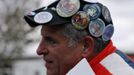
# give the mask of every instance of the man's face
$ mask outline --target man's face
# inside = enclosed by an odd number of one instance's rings
[[[83,46],[82,43],[76,44],[76,47],[68,47],[69,43],[69,39],[64,36],[63,37],[62,31],[64,30],[60,29],[59,29],[55,27],[46,26],[42,26],[41,33],[42,39],[39,46],[37,50],[37,54],[39,55],[43,55],[43,58],[45,62],[45,66],[47,69],[47,75],[64,75],[79,62],[82,58],[82,50]]]

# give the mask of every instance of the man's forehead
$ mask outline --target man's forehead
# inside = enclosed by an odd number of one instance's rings
[[[54,26],[42,26],[41,30],[41,34],[46,34],[44,33],[50,34],[54,34],[62,32],[62,28],[61,28]]]
[[[48,26],[42,26],[41,31],[41,36],[44,37],[48,37],[61,40],[62,39],[66,40],[66,38],[62,32],[63,32],[63,29],[61,28]]]

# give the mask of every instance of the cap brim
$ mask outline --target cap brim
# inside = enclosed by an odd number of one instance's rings
[[[70,19],[71,18],[66,18],[66,19],[62,17],[59,16],[55,11],[56,10],[54,10],[50,8],[49,8],[45,10],[43,10],[45,7],[38,9],[32,12],[36,13],[35,14],[35,15],[25,15],[24,18],[27,23],[32,27],[35,27],[41,25],[57,25],[66,23],[71,22]],[[35,22],[34,17],[36,14],[40,12],[48,12],[52,14],[53,18],[51,19],[52,20],[46,23],[39,23]]]

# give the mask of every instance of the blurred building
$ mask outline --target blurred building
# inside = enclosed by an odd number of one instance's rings
[[[13,61],[12,74],[15,75],[45,75],[45,70],[44,65],[40,58],[35,56],[28,56],[30,57],[25,57],[16,59]]]
[[[43,63],[44,63],[41,58],[40,58],[36,56],[29,56],[27,57],[18,58],[14,59],[11,59],[12,62],[4,63],[5,64],[0,64],[0,75],[46,75],[45,72],[46,70]],[[5,61],[0,61],[0,62],[4,62]]]

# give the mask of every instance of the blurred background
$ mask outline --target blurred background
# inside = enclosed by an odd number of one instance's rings
[[[45,74],[46,68],[45,70],[44,64],[40,57],[39,58],[36,54],[36,49],[40,40],[40,27],[34,28],[34,29],[29,27],[25,21],[23,20],[23,16],[27,13],[31,11],[41,7],[46,6],[53,2],[55,0],[0,0],[0,75],[47,75]],[[133,57],[134,55],[134,13],[134,0],[99,0],[97,1],[107,6],[109,9],[110,10],[114,25],[115,29],[114,35],[113,35],[112,39],[116,47],[129,55]]]

